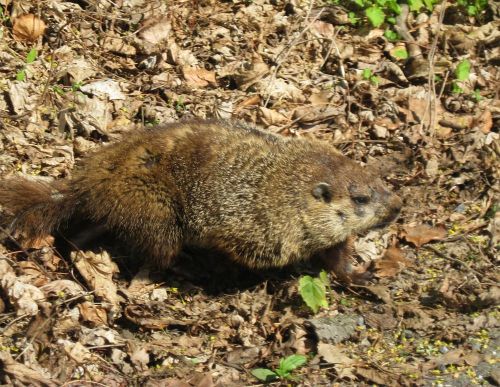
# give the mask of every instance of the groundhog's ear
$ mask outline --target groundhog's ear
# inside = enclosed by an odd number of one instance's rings
[[[315,186],[312,192],[312,194],[315,198],[319,200],[323,200],[324,202],[328,203],[331,201],[332,197],[332,191],[331,186],[327,183],[321,182]]]

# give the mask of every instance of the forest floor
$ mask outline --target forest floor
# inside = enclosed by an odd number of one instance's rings
[[[0,247],[0,383],[9,385],[182,386],[238,386],[263,384],[255,375],[281,375],[271,385],[329,386],[334,385],[441,386],[499,385],[499,274],[497,270],[500,222],[498,194],[500,105],[498,97],[500,52],[499,11],[497,2],[449,2],[398,16],[393,27],[373,27],[346,2],[268,1],[153,1],[141,0],[21,1],[0,0],[0,175],[5,178],[26,174],[44,179],[69,177],[74,163],[89,152],[144,125],[149,126],[194,117],[243,120],[284,136],[313,136],[325,140],[359,162],[377,167],[405,204],[399,219],[391,226],[357,238],[357,262],[375,267],[376,277],[367,286],[343,286],[332,278],[327,290],[327,305],[314,314],[302,300],[298,284],[302,275],[318,276],[318,271],[308,265],[264,272],[249,272],[218,256],[199,259],[204,252],[186,251],[173,267],[163,272],[151,272],[119,244],[104,242],[92,251],[58,252],[52,237],[24,247],[21,240],[3,235]],[[306,363],[295,368],[289,355],[306,355]],[[475,16],[468,16],[466,4],[484,4]]]

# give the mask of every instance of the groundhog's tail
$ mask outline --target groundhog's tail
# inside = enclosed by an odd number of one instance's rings
[[[1,212],[0,225],[8,232],[16,235],[20,234],[25,238],[28,243],[51,234],[61,223],[69,220],[75,211],[75,207],[69,199],[67,190],[64,186],[40,181],[33,181],[19,178],[0,181],[0,206]]]

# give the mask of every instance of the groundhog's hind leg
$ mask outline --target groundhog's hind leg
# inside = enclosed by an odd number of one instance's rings
[[[182,225],[179,223],[175,205],[168,196],[159,194],[151,189],[145,189],[145,181],[137,183],[132,178],[126,181],[118,180],[104,184],[96,185],[92,191],[80,192],[85,199],[84,212],[94,221],[98,223],[104,223],[106,228],[115,234],[128,245],[135,248],[144,255],[146,261],[152,261],[156,267],[167,267],[181,250],[183,243]]]

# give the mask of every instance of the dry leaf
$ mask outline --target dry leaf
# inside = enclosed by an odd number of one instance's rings
[[[66,295],[71,297],[80,296],[84,295],[86,293],[82,286],[74,281],[62,279],[60,280],[56,280],[49,283],[45,285],[40,288],[47,296],[57,296]]]
[[[200,88],[205,87],[209,85],[216,86],[215,72],[202,69],[195,68],[193,67],[187,66],[182,68],[184,78],[188,86],[194,88]]]
[[[154,16],[156,17],[151,17],[145,20],[140,28],[140,32],[138,34],[139,37],[148,43],[152,44],[156,44],[160,43],[168,38],[170,34],[171,28],[170,21],[168,16]]]
[[[394,247],[389,247],[385,252],[382,258],[378,260],[374,261],[375,271],[376,275],[381,278],[388,277],[393,277],[406,267],[413,265],[405,256],[404,252],[400,248]]]
[[[386,286],[380,285],[370,285],[365,288],[385,303],[389,305],[392,304],[392,298],[389,290]]]
[[[74,343],[68,340],[64,340],[60,339],[58,343],[63,345],[64,350],[69,357],[78,363],[82,364],[92,360],[93,357],[89,350],[86,348],[78,341]]]
[[[137,348],[130,356],[130,358],[132,362],[136,367],[138,369],[142,371],[144,371],[148,369],[148,364],[150,360],[150,356],[145,348]]]
[[[447,236],[447,229],[443,226],[437,226],[435,227],[424,224],[420,225],[414,226],[406,226],[401,234],[407,241],[415,245],[417,248],[431,241],[442,240]]]
[[[270,109],[264,107],[260,107],[259,110],[261,119],[266,126],[275,125],[280,125],[289,122],[289,120],[287,117],[280,113]]]
[[[26,14],[18,17],[14,20],[13,30],[14,38],[20,41],[34,41],[43,34],[46,28],[46,25],[43,20],[32,14]]]
[[[83,302],[85,303],[78,304],[78,308],[82,317],[84,321],[92,323],[93,326],[97,326],[108,325],[107,312],[104,308],[96,306],[89,302]]]
[[[117,287],[112,278],[114,274],[119,272],[117,265],[111,259],[108,253],[104,252],[97,254],[90,251],[86,252],[71,252],[71,258],[75,264],[80,273],[85,279],[90,288],[94,290],[96,296],[100,297],[109,304],[108,306],[112,312],[117,313],[120,309],[119,303],[120,299],[117,294]]]
[[[349,366],[355,363],[355,361],[349,357],[344,353],[343,348],[338,345],[331,344],[327,343],[319,342],[318,345],[318,354],[322,357],[325,362],[332,364],[341,364],[345,366]]]
[[[38,314],[40,307],[47,308],[50,304],[45,301],[45,296],[40,289],[28,283],[24,283],[22,277],[16,277],[13,268],[4,260],[0,260],[0,286],[9,299],[15,310],[17,315],[29,315],[34,316]]]

